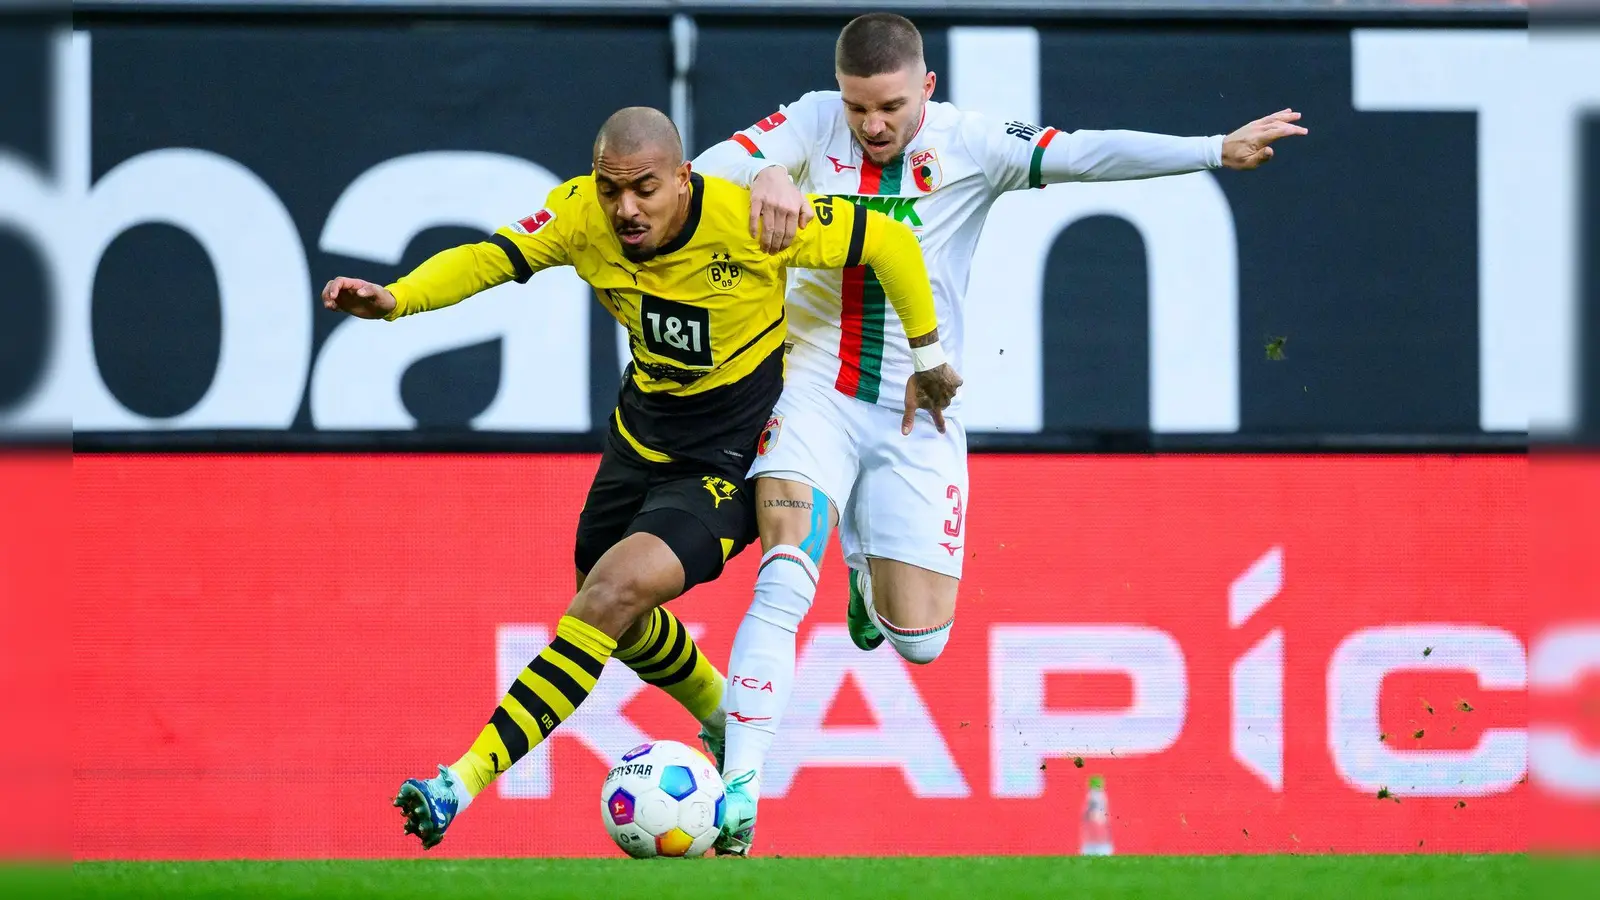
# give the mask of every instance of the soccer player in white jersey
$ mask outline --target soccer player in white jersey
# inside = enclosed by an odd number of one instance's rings
[[[944,361],[918,358],[887,311],[882,288],[868,267],[836,271],[791,270],[787,299],[790,340],[786,384],[752,465],[763,551],[753,602],[737,633],[729,664],[724,772],[729,801],[719,853],[749,853],[763,762],[791,692],[798,625],[812,606],[822,551],[835,524],[849,571],[849,631],[857,647],[870,651],[886,640],[909,662],[926,665],[939,656],[950,634],[962,564],[967,501],[966,441],[957,399],[930,428],[913,428],[904,401],[907,377]],[[1292,109],[1276,113],[1225,136],[1183,137],[1124,131],[1061,131],[1018,122],[999,122],[931,100],[936,76],[927,70],[918,29],[901,15],[869,14],[847,24],[835,45],[838,91],[814,91],[699,156],[692,168],[753,187],[751,223],[768,252],[778,252],[814,213],[802,192],[842,196],[906,222],[918,234],[934,287],[944,351],[959,371],[963,341],[963,298],[976,245],[991,204],[1004,192],[1063,182],[1140,179],[1219,168],[1252,169],[1271,158],[1275,139],[1305,133]]]

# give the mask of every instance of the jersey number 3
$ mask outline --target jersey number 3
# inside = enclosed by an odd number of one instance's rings
[[[694,367],[710,367],[713,363],[710,341],[709,313],[707,309],[664,299],[645,294],[641,299],[640,310],[643,342],[652,355]]]

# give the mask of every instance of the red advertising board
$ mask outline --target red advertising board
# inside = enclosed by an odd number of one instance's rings
[[[800,635],[800,676],[766,778],[759,851],[780,855],[1074,853],[1087,776],[1105,776],[1117,853],[1481,851],[1524,849],[1529,658],[1527,469],[1525,457],[975,456],[972,461],[966,572],[952,641],[936,664],[913,668],[890,651],[857,652],[844,633],[844,566],[832,548],[815,607]],[[73,607],[73,842],[77,858],[392,857],[418,853],[389,802],[401,780],[455,759],[482,726],[505,685],[542,644],[571,594],[573,524],[598,459],[588,456],[85,456],[74,460],[76,591]],[[616,855],[600,824],[600,786],[607,764],[648,736],[693,741],[695,725],[681,709],[613,661],[586,707],[470,808],[436,855]],[[718,581],[673,602],[712,658],[722,665],[752,587],[756,553],[745,552]],[[1596,754],[1600,735],[1573,744]]]

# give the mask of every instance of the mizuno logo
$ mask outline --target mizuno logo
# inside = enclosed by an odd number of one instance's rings
[[[837,174],[847,169],[853,170],[857,168],[856,166],[843,164],[837,157],[829,156],[827,157],[835,168],[835,173]]]
[[[948,542],[941,542],[940,546],[944,547],[951,556],[954,556],[961,549],[963,545],[956,544],[952,544]]]
[[[739,723],[747,724],[755,722],[766,721],[770,721],[771,716],[747,716],[738,712],[729,711],[728,715]]]

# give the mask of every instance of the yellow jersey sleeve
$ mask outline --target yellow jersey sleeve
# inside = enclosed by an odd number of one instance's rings
[[[783,256],[786,264],[802,268],[847,268],[863,265],[871,266],[901,321],[908,338],[917,339],[937,330],[937,319],[931,286],[918,241],[909,227],[881,213],[832,197],[812,194],[809,198],[816,214],[811,223],[801,230]]]
[[[570,264],[570,229],[582,227],[585,210],[581,187],[586,178],[564,183],[549,194],[543,209],[495,231],[486,241],[454,247],[436,254],[387,288],[396,299],[396,309],[384,318],[391,320],[407,315],[448,307],[485,290],[513,280],[523,284],[538,270]]]

